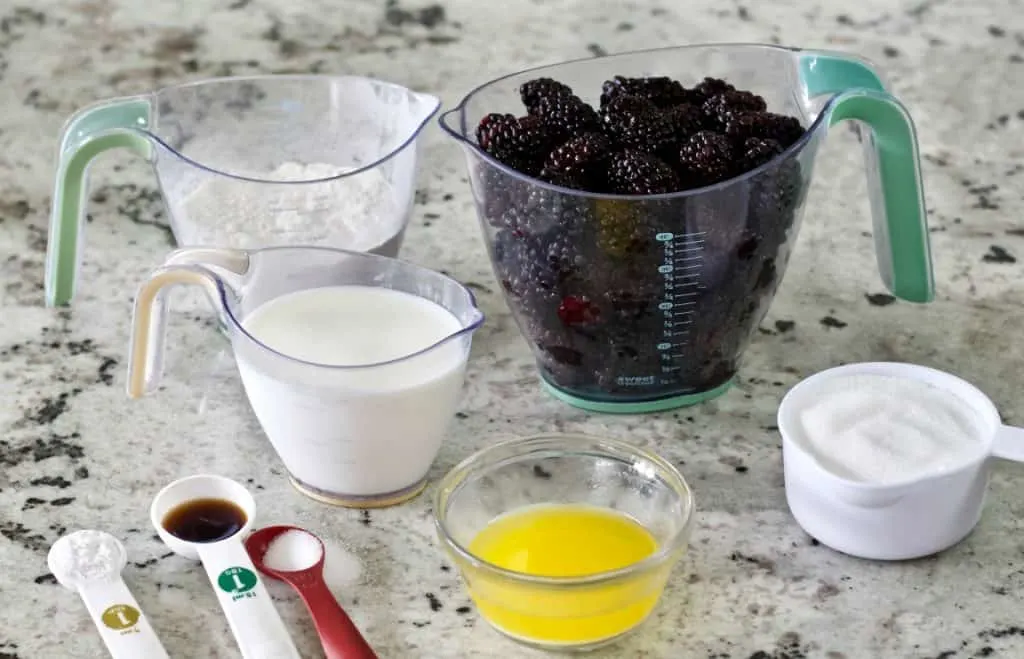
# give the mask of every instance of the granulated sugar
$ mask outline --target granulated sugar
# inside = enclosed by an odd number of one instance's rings
[[[974,410],[954,393],[915,379],[863,374],[831,378],[824,383],[811,402],[799,412],[797,438],[826,468],[843,477],[857,481],[883,484],[908,480],[951,470],[980,457],[986,447],[980,438],[980,423]]]

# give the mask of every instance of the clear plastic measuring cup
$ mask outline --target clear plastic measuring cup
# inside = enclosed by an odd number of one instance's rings
[[[125,147],[145,157],[154,167],[178,245],[253,248],[291,244],[314,244],[395,256],[399,249],[413,204],[417,158],[416,137],[439,106],[439,99],[387,82],[355,76],[288,75],[214,79],[165,88],[150,94],[107,100],[77,111],[65,124],[60,145],[47,254],[46,295],[48,305],[66,305],[73,298],[80,261],[87,201],[87,168],[94,157],[109,149]]]
[[[136,300],[129,366],[128,394],[136,399],[154,388],[162,372],[166,290],[178,284],[200,285],[218,311],[228,332],[244,389],[257,419],[284,464],[296,489],[314,499],[343,506],[374,507],[400,503],[419,494],[458,404],[473,333],[485,320],[471,292],[453,279],[421,267],[384,256],[319,247],[277,247],[250,251],[212,248],[186,248],[175,251],[140,287]],[[255,338],[246,327],[246,319],[263,304],[285,295],[336,286],[378,287],[409,293],[443,308],[457,320],[444,326],[457,328],[423,349],[387,361],[354,365],[329,365],[284,354]],[[296,328],[307,321],[303,316],[286,317]],[[358,308],[345,318],[358,323]]]
[[[592,411],[638,413],[695,404],[724,393],[732,382],[753,331],[764,316],[785,271],[797,233],[818,150],[831,126],[849,119],[859,123],[865,151],[878,266],[885,284],[897,297],[914,302],[930,302],[934,285],[914,126],[906,109],[890,94],[869,62],[843,54],[760,45],[719,44],[658,49],[568,62],[520,72],[485,83],[468,94],[456,108],[441,115],[441,126],[464,147],[479,218],[493,267],[513,316],[534,352],[545,389],[570,404]],[[796,117],[805,128],[802,138],[756,169],[713,185],[658,195],[622,195],[587,192],[554,185],[520,172],[495,159],[478,144],[474,131],[488,113],[525,114],[519,87],[529,80],[553,77],[596,108],[602,83],[615,77],[670,76],[689,89],[708,75],[763,96],[770,111]]]

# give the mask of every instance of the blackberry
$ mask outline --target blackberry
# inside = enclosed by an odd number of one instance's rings
[[[530,218],[519,205],[512,205],[507,207],[492,225],[498,228],[503,228],[517,234],[525,234],[532,233],[530,226]]]
[[[519,88],[521,101],[527,109],[533,108],[538,105],[541,99],[559,96],[573,96],[573,90],[569,86],[550,78],[542,77],[525,82]]]
[[[590,182],[586,177],[577,172],[570,172],[555,170],[550,170],[542,168],[537,176],[541,180],[556,186],[582,191],[586,191],[591,187]]]
[[[805,131],[799,121],[793,117],[767,112],[752,112],[733,116],[725,124],[725,134],[735,141],[741,143],[750,138],[770,139],[778,143],[783,149],[787,148],[799,139]]]
[[[655,156],[635,151],[627,150],[614,154],[609,161],[607,178],[610,190],[616,194],[642,195],[663,194],[681,189],[679,178],[670,166]]]
[[[689,102],[695,97],[677,81],[665,76],[632,78],[621,76],[616,76],[610,80],[603,82],[600,100],[600,106],[604,109],[614,98],[623,95],[642,97],[660,108],[665,108],[680,104]]]
[[[554,232],[545,243],[546,250],[544,255],[549,265],[559,276],[559,280],[563,282],[576,275],[581,274],[581,268],[587,265],[587,241],[583,240],[575,231],[564,231],[559,229]]]
[[[645,217],[641,203],[628,201],[609,199],[597,199],[594,204],[594,214],[597,226],[598,246],[601,251],[610,257],[619,258],[636,251],[642,245],[645,229]]]
[[[799,162],[791,157],[781,161],[778,165],[758,174],[751,179],[750,202],[750,222],[753,228],[761,232],[768,239],[775,235],[780,243],[786,239],[784,235],[794,220],[794,211],[802,202],[808,188],[803,180]]]
[[[618,118],[643,114],[650,112],[657,111],[658,107],[648,99],[638,96],[623,94],[616,97],[606,104],[601,107],[600,116],[602,123],[606,125],[612,123]]]
[[[500,219],[507,209],[516,205],[522,195],[526,185],[521,178],[495,166],[485,161],[480,161],[473,169],[472,177],[475,196],[478,200],[480,211],[491,226],[502,226]]]
[[[722,93],[731,91],[735,91],[735,87],[724,80],[710,77],[705,77],[702,81],[694,86],[693,91],[703,100],[705,100]]]
[[[611,152],[612,145],[609,139],[600,133],[585,133],[568,141],[550,153],[540,173],[540,178],[549,182],[579,189],[589,189],[593,191],[600,186],[595,179],[603,173],[605,162]]]
[[[477,142],[482,149],[504,164],[524,173],[532,175],[539,171],[543,158],[551,148],[553,134],[539,118],[529,116],[518,118],[510,114],[499,114],[491,113],[483,118],[477,128]]]
[[[539,118],[550,131],[558,136],[562,140],[585,133],[599,131],[600,123],[597,113],[593,108],[575,95],[561,96],[541,96],[536,105],[527,110],[531,115]]]
[[[530,236],[524,236],[509,230],[499,230],[495,235],[493,241],[493,257],[496,273],[502,286],[511,296],[518,298],[542,291],[552,290],[556,283],[556,274],[549,265],[547,259],[543,258],[538,242]]]
[[[690,137],[680,149],[679,168],[685,182],[696,187],[700,187],[713,184],[729,178],[733,171],[733,157],[731,144],[725,136],[709,131],[701,131]]]
[[[738,171],[745,172],[753,170],[785,151],[776,140],[756,138],[748,138],[744,142],[740,150],[739,156]]]
[[[745,113],[765,111],[767,106],[765,101],[761,96],[745,91],[728,91],[716,95],[706,100],[702,106],[702,110],[710,125],[720,129],[733,117]]]
[[[652,154],[667,152],[676,143],[677,137],[670,119],[649,101],[640,97],[623,95],[615,98],[602,110],[601,117],[606,133],[624,148]]]
[[[565,326],[588,325],[597,322],[600,317],[600,311],[598,307],[585,296],[575,296],[569,295],[562,298],[557,309],[558,317]]]
[[[576,199],[563,193],[541,187],[534,184],[530,184],[506,206],[495,222],[491,222],[492,226],[507,229],[521,236],[527,235],[536,237],[565,222],[572,215],[569,211],[574,204],[581,203]]]
[[[649,282],[637,282],[627,287],[613,288],[604,292],[602,296],[603,305],[607,306],[609,310],[608,316],[617,320],[624,324],[635,324],[639,321],[655,318],[655,309],[658,299],[658,293],[657,286]]]
[[[522,228],[527,232],[538,235],[544,234],[556,228],[575,231],[584,226],[587,221],[587,201],[575,195],[531,184],[528,190],[520,198],[518,210],[528,221]]]
[[[670,108],[665,111],[665,115],[675,134],[678,139],[684,139],[701,130],[703,126],[703,114],[699,108],[693,105],[684,104]]]

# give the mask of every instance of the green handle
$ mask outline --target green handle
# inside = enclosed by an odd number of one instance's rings
[[[128,148],[149,160],[152,153],[152,144],[147,137],[151,122],[151,103],[149,97],[139,96],[111,100],[82,109],[69,119],[62,132],[51,214],[45,280],[46,304],[51,307],[68,305],[74,295],[77,274],[80,266],[82,233],[86,215],[87,170],[94,157],[111,148]]]
[[[800,56],[800,75],[808,98],[833,95],[824,108],[830,126],[849,119],[860,122],[865,152],[869,196],[872,210],[876,251],[880,273],[885,284],[894,295],[908,301],[924,303],[934,300],[934,278],[916,135],[913,122],[906,108],[888,92],[877,73],[865,61],[833,54],[803,52]]]

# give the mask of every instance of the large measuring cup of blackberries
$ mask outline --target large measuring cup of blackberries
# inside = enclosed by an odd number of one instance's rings
[[[865,149],[878,264],[885,284],[896,297],[915,302],[931,301],[934,285],[914,126],[905,108],[889,93],[869,62],[843,54],[761,45],[704,45],[653,50],[568,62],[506,76],[478,87],[439,121],[467,153],[471,184],[493,268],[515,319],[536,356],[544,387],[558,398],[588,411],[649,412],[698,403],[722,394],[733,380],[749,338],[766,312],[784,272],[797,232],[818,149],[832,124],[856,120]]]

